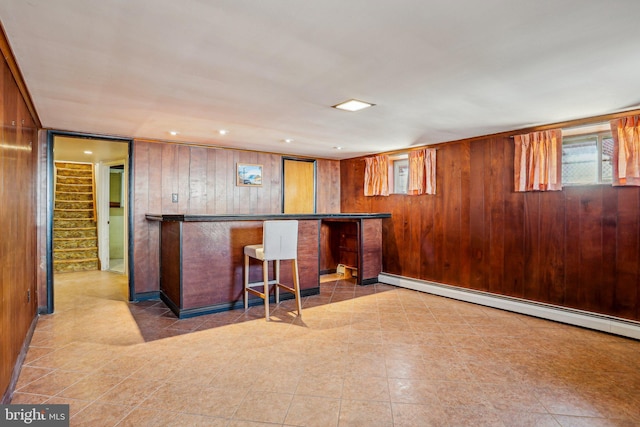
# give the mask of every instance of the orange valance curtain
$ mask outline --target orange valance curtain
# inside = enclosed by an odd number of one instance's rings
[[[557,129],[514,136],[515,145],[514,166],[514,181],[515,191],[521,192],[532,191],[558,191],[562,189],[562,181],[561,177],[562,167],[562,131]]]
[[[436,150],[432,148],[428,148],[409,152],[409,175],[408,190],[407,194],[411,195],[432,194],[436,194]]]
[[[388,173],[389,160],[387,155],[380,155],[378,156],[365,158],[364,196],[389,196]]]
[[[628,186],[640,186],[640,115],[635,115],[613,120],[610,123],[614,141],[613,154],[613,185]]]

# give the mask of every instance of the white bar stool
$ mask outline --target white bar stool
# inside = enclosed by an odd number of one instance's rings
[[[297,260],[298,220],[279,220],[275,221],[264,221],[263,226],[263,244],[244,246],[244,303],[245,311],[248,307],[248,293],[250,292],[264,299],[266,321],[270,321],[269,308],[269,285],[275,285],[275,302],[279,304],[279,292],[280,288],[293,293],[296,300],[298,316],[301,316],[301,307],[298,268]],[[249,283],[249,268],[250,258],[261,260],[263,264],[263,282]],[[280,283],[280,260],[292,260],[293,288]],[[269,281],[269,261],[275,261],[275,280]],[[253,287],[263,287],[263,292],[258,291]]]

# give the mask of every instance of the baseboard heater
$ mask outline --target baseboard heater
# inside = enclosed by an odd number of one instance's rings
[[[378,276],[378,282],[387,284],[481,305],[573,325],[640,340],[640,323],[628,320],[600,314],[511,297],[499,295],[432,282],[384,273]]]

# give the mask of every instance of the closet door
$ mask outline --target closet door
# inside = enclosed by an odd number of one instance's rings
[[[316,164],[315,160],[307,160],[291,159],[285,158],[283,161],[283,213],[315,213],[315,201],[316,197],[315,192],[315,175]]]

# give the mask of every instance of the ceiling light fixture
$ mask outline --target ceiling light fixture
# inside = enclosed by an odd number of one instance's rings
[[[283,140],[285,141],[284,142],[289,144],[290,143],[291,143],[295,140],[288,138]]]
[[[332,106],[334,108],[353,112],[368,108],[375,105],[367,102],[361,101],[355,99],[351,99]]]
[[[91,155],[89,154],[93,154],[93,152],[88,150],[83,152],[85,153],[83,154]]]
[[[176,131],[169,131],[170,135],[175,136],[179,133]]]
[[[341,150],[344,148],[340,146],[334,146],[336,147],[332,147],[337,150]]]
[[[219,134],[221,135],[225,135],[228,134],[229,131],[224,129],[220,129],[222,130],[219,130]]]

